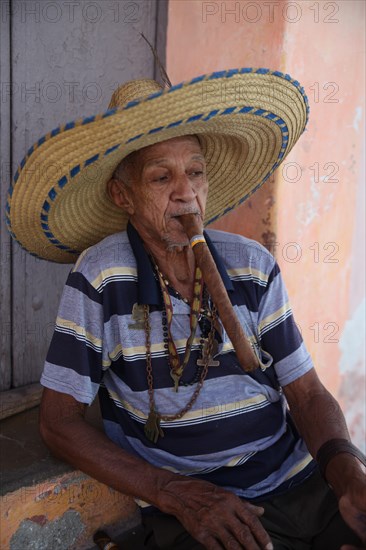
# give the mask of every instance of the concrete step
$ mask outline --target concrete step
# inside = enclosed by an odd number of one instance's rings
[[[0,464],[2,475],[1,481],[0,514],[0,550],[89,550],[97,548],[93,541],[93,534],[100,529],[105,530],[119,545],[121,549],[140,550],[143,546],[143,536],[138,508],[132,499],[91,478],[83,473],[52,457],[40,438],[38,427],[38,408],[34,408],[3,420],[0,424]],[[89,408],[88,419],[92,424],[101,427],[97,405]]]

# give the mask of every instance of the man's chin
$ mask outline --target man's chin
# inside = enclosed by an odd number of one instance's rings
[[[168,250],[177,250],[189,246],[189,240],[187,236],[168,234],[166,234],[163,239],[166,244]]]
[[[186,248],[188,247],[189,243],[189,242],[185,243],[173,243],[167,244],[167,250],[170,252],[181,252]]]

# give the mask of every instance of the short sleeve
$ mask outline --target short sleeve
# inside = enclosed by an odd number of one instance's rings
[[[41,378],[41,384],[46,387],[72,396],[79,402],[91,404],[97,394],[103,373],[103,312],[102,295],[95,289],[81,272],[73,270],[69,275],[64,288],[59,308],[54,331]]]
[[[313,363],[304,343],[294,318],[285,286],[278,264],[273,259],[273,266],[269,275],[267,285],[260,299],[258,314],[258,333],[262,348],[272,355],[275,369],[280,385],[285,386],[300,377],[313,368]]]

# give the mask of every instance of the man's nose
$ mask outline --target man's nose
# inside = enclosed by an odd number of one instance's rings
[[[176,177],[176,179],[172,195],[173,200],[185,202],[189,202],[195,199],[197,195],[194,184],[185,173]]]

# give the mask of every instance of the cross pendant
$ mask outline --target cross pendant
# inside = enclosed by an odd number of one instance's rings
[[[218,342],[214,339],[211,353],[208,358],[208,367],[216,367],[220,365],[220,361],[214,359],[214,355],[217,354],[218,350]],[[202,352],[203,357],[202,359],[198,359],[196,365],[204,367],[206,363],[206,359],[208,343],[208,339],[205,339]]]

